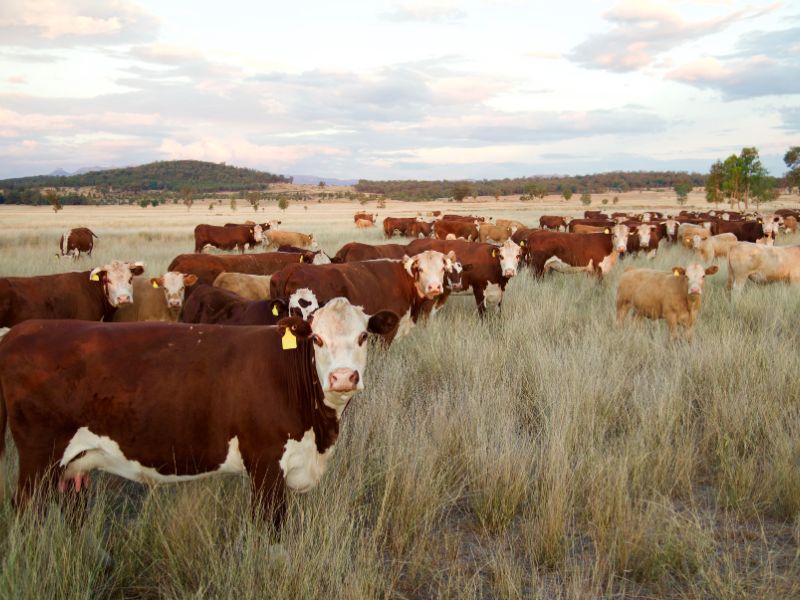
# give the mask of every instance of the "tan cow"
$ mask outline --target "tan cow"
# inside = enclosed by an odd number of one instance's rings
[[[267,276],[247,274],[231,272],[221,272],[213,282],[213,286],[231,291],[244,298],[250,300],[263,300],[269,298],[269,289],[271,276]]]
[[[366,219],[359,219],[355,221],[355,223],[356,227],[361,229],[362,228],[369,228],[374,226],[374,222]]]
[[[185,294],[185,288],[194,284],[198,281],[195,275],[170,271],[160,277],[150,278],[140,276],[134,277],[132,282],[135,302],[128,304],[121,305],[114,314],[113,321],[119,322],[153,321],[176,322],[181,311]]]
[[[496,242],[504,242],[512,235],[516,228],[496,225],[489,223],[481,223],[479,226],[479,239],[481,243],[484,243],[491,239]]]
[[[265,233],[267,241],[267,247],[293,246],[297,247],[308,248],[315,247],[316,243],[313,238],[313,234],[307,234],[285,231],[274,231],[271,229]]]
[[[672,339],[678,336],[678,325],[683,326],[689,339],[693,336],[693,327],[700,309],[705,276],[715,274],[719,270],[716,265],[706,268],[694,262],[685,268],[675,266],[671,272],[666,272],[628,267],[619,280],[616,303],[617,320],[621,325],[632,308],[637,318],[665,319]]]
[[[732,247],[738,243],[736,236],[732,233],[724,233],[707,238],[700,241],[696,249],[705,262],[709,262],[718,257],[727,257],[728,253]]]
[[[696,248],[702,240],[711,237],[711,234],[708,228],[702,226],[688,225],[684,224],[679,227],[678,234],[681,244],[688,249]]]
[[[798,220],[793,216],[786,216],[784,219],[784,232],[788,234],[793,234],[797,232],[798,228]]]
[[[786,282],[792,284],[800,284],[800,245],[775,247],[746,242],[738,242],[728,253],[728,271],[727,286],[729,291],[736,292],[740,291],[748,279],[760,283]]]
[[[508,227],[510,228],[523,229],[527,227],[522,223],[520,221],[508,219],[496,219],[495,224],[501,227]]]
[[[573,233],[604,233],[608,234],[611,233],[611,228],[607,226],[595,226],[582,224],[578,223],[578,224],[573,225]]]

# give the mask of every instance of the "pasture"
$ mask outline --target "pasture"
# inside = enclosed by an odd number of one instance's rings
[[[669,342],[664,322],[614,322],[615,289],[623,268],[629,264],[666,270],[699,259],[687,250],[662,244],[656,259],[624,259],[601,284],[583,275],[551,274],[538,281],[524,271],[509,284],[501,314],[479,321],[472,296],[452,297],[436,316],[387,349],[373,347],[364,392],[356,396],[343,416],[342,434],[329,470],[319,486],[306,495],[291,494],[287,522],[280,536],[286,559],[270,555],[273,531],[250,518],[248,482],[241,478],[223,478],[144,491],[131,503],[127,493],[137,486],[104,476],[93,477],[90,513],[82,527],[58,511],[17,515],[6,500],[0,507],[0,596],[8,598],[591,598],[693,598],[798,597],[800,585],[800,290],[784,285],[748,285],[734,304],[725,290],[727,266],[708,279],[693,342]],[[55,215],[48,208],[0,207],[0,275],[30,275],[91,268],[114,259],[145,261],[148,276],[160,275],[175,255],[191,251],[193,225],[254,218],[252,210],[209,210],[199,202],[195,206],[67,208]],[[345,242],[383,243],[381,227],[358,231],[351,220],[358,203],[293,205],[283,214],[272,205],[257,214],[283,220],[282,229],[310,233],[331,256]],[[534,226],[540,214],[576,214],[584,208],[574,201],[569,204],[492,202],[437,205],[436,209],[517,219]],[[75,261],[54,258],[61,232],[76,225],[87,225],[99,235],[93,256]],[[661,198],[623,195],[616,209],[665,208],[673,194]],[[434,205],[389,203],[378,216],[411,216]],[[5,489],[15,486],[16,457],[9,435]],[[103,540],[115,563],[106,567],[87,532]],[[800,235],[780,237],[778,244],[800,243]]]

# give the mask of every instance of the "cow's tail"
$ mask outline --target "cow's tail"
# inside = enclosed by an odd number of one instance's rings
[[[99,235],[98,237],[93,231],[89,230],[90,233],[94,238],[99,239]]]
[[[0,383],[0,502],[5,498],[6,486],[6,472],[5,465],[6,459],[5,444],[5,440],[7,420],[7,413],[5,399],[3,393],[2,385]]]

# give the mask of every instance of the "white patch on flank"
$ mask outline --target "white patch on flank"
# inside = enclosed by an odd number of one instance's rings
[[[397,331],[396,338],[402,337],[406,335],[410,332],[414,325],[414,323],[411,317],[411,313],[410,308],[402,317],[399,323]]]
[[[86,474],[95,469],[107,472],[134,481],[150,484],[171,483],[194,480],[216,474],[231,473],[245,473],[245,468],[239,448],[238,438],[234,437],[229,441],[227,455],[224,462],[214,471],[192,475],[164,475],[152,468],[143,466],[138,461],[129,459],[122,452],[117,442],[106,436],[98,436],[85,427],[80,427],[67,445],[59,464],[65,468],[63,479],[68,480],[79,474]],[[85,454],[77,458],[81,453]]]
[[[490,304],[495,305],[499,304],[502,300],[503,296],[503,291],[499,284],[492,283],[488,283],[484,291],[484,305],[487,306]]]
[[[327,463],[333,453],[334,447],[330,447],[321,455],[317,450],[313,428],[309,428],[304,434],[300,442],[289,438],[284,447],[284,452],[279,462],[280,467],[283,472],[286,484],[292,490],[302,493],[309,491],[317,485],[327,469]]]
[[[603,276],[609,273],[616,263],[618,257],[618,253],[614,252],[608,255],[600,262],[599,267]]]

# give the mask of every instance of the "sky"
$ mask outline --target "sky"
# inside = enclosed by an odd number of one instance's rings
[[[549,3],[515,0],[345,1],[139,0],[2,0],[0,7],[0,178],[95,166],[128,166],[159,160],[198,159],[286,174],[359,179],[473,179],[656,169],[707,171],[712,161],[755,145],[772,175],[782,175],[784,151],[800,143],[800,2],[719,0],[564,0]]]

